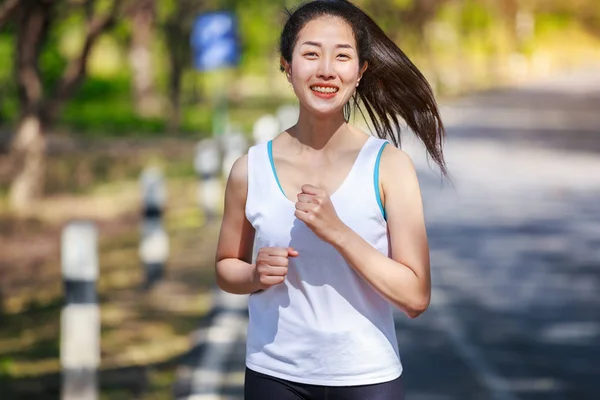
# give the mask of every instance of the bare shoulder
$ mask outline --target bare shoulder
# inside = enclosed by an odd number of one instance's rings
[[[234,163],[231,169],[229,177],[229,181],[232,181],[237,184],[247,184],[248,180],[248,156],[249,155],[245,154],[238,158]]]
[[[410,156],[406,152],[391,145],[387,145],[384,149],[381,157],[380,172],[380,182],[383,193],[386,198],[397,198],[397,196],[416,195],[420,195],[420,191],[418,179],[415,167]]]
[[[392,145],[387,145],[384,149],[381,158],[381,163],[382,173],[385,172],[392,174],[396,176],[401,175],[413,175],[416,173],[414,165],[410,156],[404,151]]]
[[[245,199],[247,194],[248,186],[248,155],[246,154],[237,159],[234,163],[232,167],[227,181],[226,194],[234,194],[237,199],[237,197]]]
[[[422,207],[421,190],[417,175],[416,170],[410,156],[404,151],[392,145],[387,145],[382,154],[380,168],[380,184],[381,196],[387,216],[388,224],[395,225],[399,223],[404,224],[410,219],[406,214],[411,214],[410,218],[414,218],[419,215],[422,215]]]

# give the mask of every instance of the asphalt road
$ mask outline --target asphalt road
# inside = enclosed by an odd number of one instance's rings
[[[413,321],[397,313],[396,323],[408,400],[515,400],[559,400],[600,399],[600,74],[589,71],[516,88],[470,96],[444,106],[443,111],[449,134],[445,152],[452,179],[442,181],[420,147],[412,140],[406,140],[402,147],[412,156],[419,174],[424,200],[431,251],[434,290],[429,311]],[[238,303],[238,311],[230,314],[237,317],[222,325],[234,330],[227,335],[210,333],[208,327],[199,330],[198,346],[180,368],[175,389],[178,399],[242,399],[245,315]]]

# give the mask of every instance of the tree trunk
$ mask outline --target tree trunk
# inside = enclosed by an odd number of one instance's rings
[[[165,35],[170,66],[170,70],[168,92],[168,97],[170,104],[170,108],[168,126],[168,133],[175,133],[179,130],[181,122],[181,112],[182,98],[181,100],[182,79],[185,69],[189,62],[190,55],[189,44],[190,17],[198,14],[196,9],[197,3],[188,1],[178,1],[175,10],[165,23],[163,30]]]
[[[15,21],[17,29],[15,69],[21,112],[21,116],[17,131],[13,137],[11,149],[11,164],[16,173],[9,189],[9,207],[17,212],[24,212],[30,210],[32,205],[42,195],[45,160],[46,140],[43,133],[44,119],[42,109],[44,89],[37,61],[39,56],[41,47],[48,33],[54,2],[22,1],[16,11],[17,17]]]
[[[70,98],[85,76],[87,59],[99,36],[114,24],[123,0],[114,0],[106,15],[88,15],[87,31],[83,47],[79,56],[68,63],[53,93],[48,97],[39,65],[39,58],[42,47],[48,35],[49,27],[55,17],[53,13],[57,0],[21,0],[13,13],[17,15],[14,21],[17,39],[15,43],[15,72],[22,117],[13,140],[11,151],[12,164],[16,173],[9,190],[9,206],[17,212],[29,212],[33,204],[40,198],[43,191],[47,140],[45,134],[57,118],[62,105]]]
[[[171,69],[169,91],[169,98],[171,104],[168,125],[168,129],[169,133],[177,133],[179,129],[181,121],[181,84],[183,69],[182,65],[172,58],[171,61]]]
[[[169,97],[170,107],[168,125],[168,133],[176,133],[179,129],[181,121],[181,84],[184,67],[184,53],[181,48],[182,45],[185,41],[185,36],[182,32],[180,26],[181,10],[178,10],[174,17],[167,21],[164,28],[165,37],[166,39],[170,64],[170,70],[168,91]]]
[[[133,97],[136,110],[139,116],[146,117],[151,117],[160,115],[161,111],[161,106],[159,97],[156,92],[154,84],[154,72],[152,59],[151,46],[154,32],[155,22],[155,0],[143,0],[133,11],[132,19],[133,23],[132,36],[129,57],[133,75],[132,84]]]
[[[11,185],[9,192],[9,204],[12,210],[21,213],[31,210],[33,205],[37,199],[39,199],[43,191],[47,140],[44,134],[42,120],[40,114],[30,114],[22,119],[18,127],[13,144],[12,153],[12,159],[18,172]]]

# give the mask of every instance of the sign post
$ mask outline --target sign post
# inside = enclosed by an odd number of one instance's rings
[[[209,71],[238,66],[240,55],[237,27],[237,19],[233,13],[224,11],[218,12],[209,12],[201,14],[194,23],[190,41],[193,54],[193,63],[195,68],[200,71]],[[216,107],[213,119],[213,134],[218,135],[223,134],[227,124],[228,106],[225,83],[220,83],[217,89]]]

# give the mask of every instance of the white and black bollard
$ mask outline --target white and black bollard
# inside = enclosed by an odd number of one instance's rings
[[[198,196],[200,208],[204,211],[205,221],[211,221],[216,217],[221,203],[222,191],[222,186],[220,174],[221,172],[221,162],[220,147],[218,141],[214,139],[205,139],[198,143],[194,161],[194,167],[199,179]]]
[[[215,313],[206,333],[204,345],[204,350],[197,359],[191,376],[189,400],[198,399],[217,399],[225,382],[228,363],[231,359],[237,343],[245,340],[244,336],[247,329],[247,307],[248,295],[235,295],[216,289],[213,302],[213,309]]]
[[[162,173],[157,167],[148,167],[143,172],[140,179],[142,188],[143,208],[143,217],[141,231],[141,241],[139,249],[140,258],[145,268],[146,278],[144,286],[148,290],[163,277],[165,265],[169,255],[169,243],[168,236],[163,227],[162,220],[167,194]]]
[[[248,148],[248,141],[242,132],[235,131],[221,136],[221,143],[223,151],[222,172],[222,176],[226,178],[228,177],[235,161],[239,158],[244,155]]]
[[[65,305],[62,311],[61,318],[60,356],[62,379],[61,400],[94,400],[98,398],[97,371],[100,361],[100,313],[98,304],[96,284],[98,278],[97,229],[93,222],[83,221],[76,221],[68,224],[63,230],[61,240],[61,259],[65,293]]]
[[[255,121],[253,128],[253,138],[256,144],[264,143],[269,141],[275,138],[279,134],[280,130],[280,125],[278,120],[274,115],[266,114]]]

